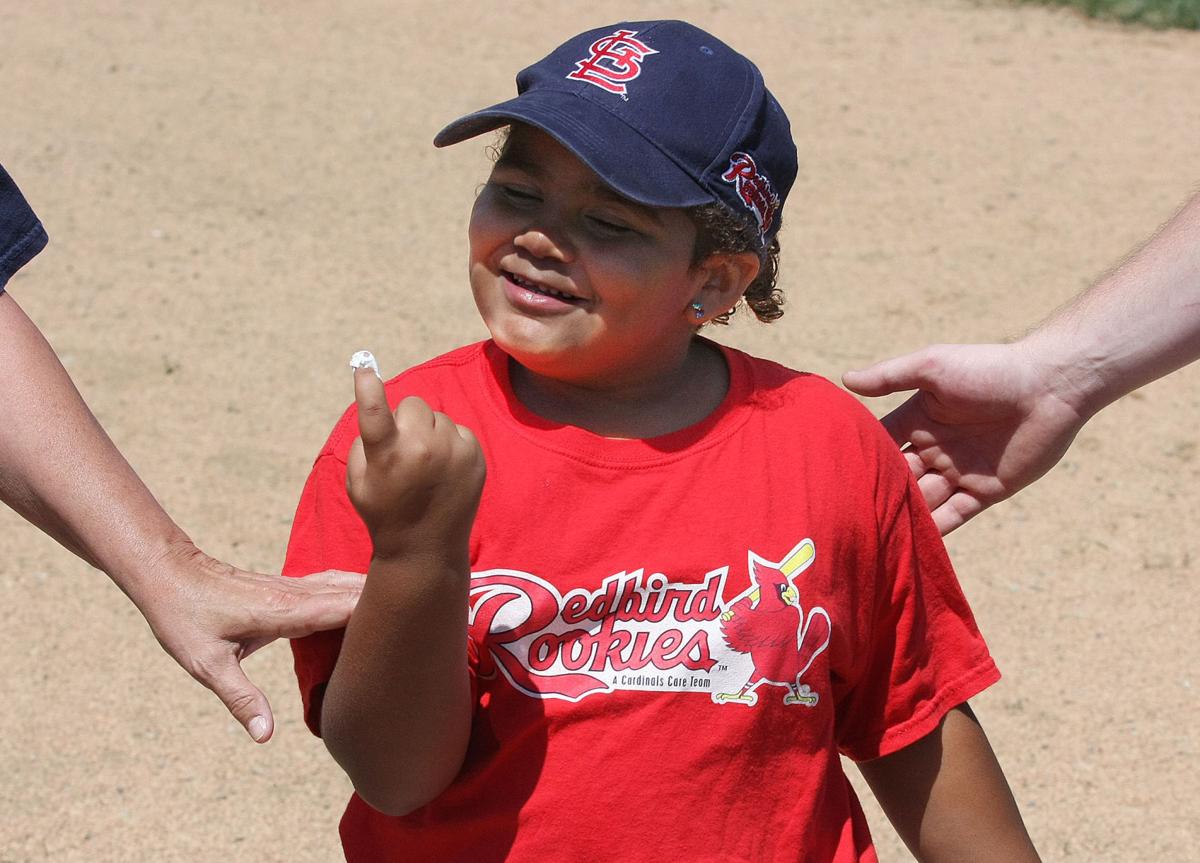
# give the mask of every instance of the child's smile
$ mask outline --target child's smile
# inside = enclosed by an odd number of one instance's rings
[[[470,281],[481,314],[497,344],[532,373],[562,382],[616,389],[678,374],[686,359],[694,330],[689,306],[702,293],[708,277],[704,266],[692,266],[696,229],[684,210],[646,207],[623,198],[603,185],[596,174],[546,133],[515,124],[503,154],[474,206],[470,227]]]
[[[559,310],[555,307],[564,305],[571,306],[580,305],[585,302],[582,298],[565,289],[565,284],[557,288],[550,284],[523,277],[514,272],[504,270],[500,273],[507,280],[506,291],[514,305],[528,306],[528,311],[535,314],[543,312],[552,313]]]

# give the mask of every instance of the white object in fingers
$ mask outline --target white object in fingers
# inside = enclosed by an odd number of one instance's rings
[[[377,361],[371,352],[366,350],[360,350],[353,354],[350,360],[350,365],[353,369],[368,368],[374,371],[377,377],[382,381],[382,376]]]

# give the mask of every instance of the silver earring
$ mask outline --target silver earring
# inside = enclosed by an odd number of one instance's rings
[[[698,320],[704,318],[704,312],[702,303],[698,302],[694,302],[690,304],[693,310],[694,318]]]

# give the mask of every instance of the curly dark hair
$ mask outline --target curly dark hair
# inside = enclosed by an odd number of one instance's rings
[[[739,307],[746,304],[760,322],[771,322],[783,316],[784,296],[776,286],[779,264],[780,245],[777,236],[764,245],[756,223],[751,217],[738,214],[721,204],[714,202],[690,208],[685,211],[694,223],[697,233],[692,262],[695,266],[712,254],[754,252],[760,259],[760,270],[755,279],[751,282],[741,300],[730,310],[713,318],[712,323],[727,324]]]

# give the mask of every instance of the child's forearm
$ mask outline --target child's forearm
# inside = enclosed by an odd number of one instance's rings
[[[949,712],[939,727],[923,739],[891,755],[858,765],[890,820],[915,857],[922,863],[956,863],[966,860],[994,863],[1036,863],[1040,860],[1028,834],[1006,780],[983,731],[966,703]]]
[[[462,765],[469,735],[471,711],[467,658],[467,598],[469,571],[465,561],[452,562],[423,555],[372,561],[362,598],[347,628],[339,659],[326,691],[321,715],[322,735],[331,754],[348,774],[360,796],[374,808],[391,815],[407,814],[431,801],[454,779]]]
[[[330,752],[346,771],[363,800],[386,814],[405,814],[423,806],[443,791],[461,769],[469,737],[471,712],[467,654],[467,604],[470,578],[469,539],[486,472],[482,451],[473,434],[416,397],[404,398],[392,411],[382,379],[368,366],[357,364],[354,378],[360,437],[351,448],[347,464],[347,493],[370,534],[374,552],[360,604],[349,622],[340,655],[325,692],[321,718],[322,733]]]

